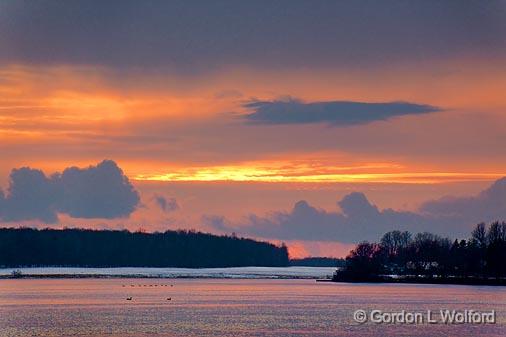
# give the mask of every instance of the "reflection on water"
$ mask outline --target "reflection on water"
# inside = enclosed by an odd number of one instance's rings
[[[437,285],[384,285],[317,283],[311,280],[234,280],[178,279],[174,280],[138,279],[22,279],[18,280],[0,280],[0,336],[152,336],[393,336],[506,336],[506,292],[504,288]],[[379,325],[372,323],[358,324],[353,321],[353,312],[358,309],[378,309],[386,311],[425,311],[430,309],[437,311],[442,308],[453,309],[496,310],[497,323],[485,325],[462,324],[458,325],[429,324],[417,325]]]

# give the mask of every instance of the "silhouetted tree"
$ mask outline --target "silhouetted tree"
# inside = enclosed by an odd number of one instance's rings
[[[367,281],[380,274],[383,272],[382,265],[382,251],[380,245],[376,243],[362,242],[357,245],[355,249],[350,252],[345,261],[346,261],[345,267],[340,276],[345,279],[356,281]]]
[[[417,274],[433,275],[447,272],[450,262],[448,258],[451,245],[449,239],[441,237],[431,233],[425,232],[416,234],[412,242],[408,248],[408,258]]]
[[[478,224],[473,230],[469,240],[454,240],[453,244],[448,238],[443,238],[434,234],[425,232],[416,234],[413,238],[409,232],[392,231],[383,235],[379,244],[365,242],[358,244],[356,248],[352,250],[346,259],[346,264],[344,268],[336,273],[336,279],[347,280],[358,280],[373,279],[385,273],[390,274],[446,278],[451,277],[476,277],[480,278],[495,277],[506,277],[506,226],[506,222],[494,222],[488,227],[483,223]]]
[[[300,266],[321,267],[343,267],[345,264],[345,260],[339,258],[319,257],[306,257],[308,258],[294,259],[290,259],[290,266]]]
[[[471,240],[477,247],[483,248],[486,246],[487,242],[486,227],[485,223],[480,223],[476,225],[471,234],[472,235]]]
[[[38,266],[118,267],[122,266],[145,267],[221,267],[244,266],[288,266],[287,246],[280,247],[266,242],[260,242],[249,239],[225,236],[219,236],[191,231],[167,231],[163,233],[154,233],[100,230],[70,229],[59,230],[47,229],[41,230],[26,228],[2,228],[0,232],[0,266],[9,267]]]
[[[487,247],[485,257],[486,255],[486,267],[488,272],[491,276],[500,277],[506,275],[506,223],[495,222],[491,224],[487,233]]]
[[[394,230],[396,231],[391,231],[384,234],[380,241],[380,244],[383,249],[385,249],[389,257],[393,257],[398,255],[402,251],[400,250],[406,249],[411,242],[411,234],[407,231],[400,232],[402,231]]]

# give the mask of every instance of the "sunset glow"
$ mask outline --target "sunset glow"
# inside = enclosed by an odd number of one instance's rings
[[[234,0],[120,0],[0,0],[0,336],[109,336],[224,337],[247,336],[295,337],[506,336],[506,129],[506,0],[471,1],[451,0],[315,0],[238,1]]]
[[[69,207],[47,204],[24,214],[25,203],[4,208],[20,210],[0,217],[1,225],[26,225],[79,226],[158,230],[184,228],[227,234],[232,231],[251,237],[297,241],[299,255],[312,253],[305,248],[329,236],[312,234],[305,226],[343,227],[335,223],[362,213],[382,215],[384,209],[410,213],[415,227],[434,226],[443,234],[464,217],[460,215],[450,223],[432,223],[440,214],[418,219],[427,212],[423,205],[441,200],[479,200],[490,195],[500,195],[494,183],[506,175],[506,57],[501,45],[503,20],[494,14],[501,10],[469,9],[471,18],[459,12],[453,5],[443,4],[412,11],[400,5],[388,11],[374,9],[379,23],[354,17],[363,10],[348,9],[355,5],[333,4],[331,11],[322,11],[323,5],[309,9],[303,4],[292,5],[290,10],[266,6],[247,10],[241,7],[231,16],[220,14],[220,6],[202,5],[207,10],[186,18],[186,13],[194,13],[166,3],[163,11],[141,10],[138,18],[115,8],[108,20],[93,17],[87,25],[70,27],[62,17],[74,18],[78,23],[90,13],[103,13],[93,6],[83,12],[65,7],[65,15],[56,15],[58,9],[37,8],[39,20],[34,22],[24,4],[0,4],[0,97],[0,203],[19,202],[13,190],[32,201],[34,191],[16,190],[34,184],[12,174],[16,168],[30,168],[33,175],[43,174],[42,187],[53,184],[66,169],[95,172],[95,167],[105,160],[103,175],[115,163],[140,197],[117,217],[90,211],[85,214],[67,211]],[[347,214],[340,203],[350,195],[354,198]],[[10,16],[28,15],[18,21]],[[263,14],[261,26],[255,19]],[[395,226],[406,220],[403,216]]]
[[[505,176],[506,173],[458,173],[454,172],[400,173],[338,173],[340,168],[335,168],[335,173],[331,172],[333,168],[327,168],[325,173],[318,173],[318,169],[305,167],[289,168],[273,168],[249,166],[228,166],[224,167],[197,168],[193,169],[171,169],[171,173],[163,174],[139,174],[133,177],[134,180],[159,181],[199,181],[203,182],[222,181],[249,182],[279,182],[310,183],[389,183],[422,184],[445,183],[463,181],[487,181]]]

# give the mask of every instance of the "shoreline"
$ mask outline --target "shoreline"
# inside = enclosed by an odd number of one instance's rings
[[[274,275],[270,276],[266,275],[190,275],[171,275],[167,276],[161,275],[117,275],[95,274],[47,274],[43,275],[39,274],[27,274],[22,276],[0,275],[0,280],[42,279],[241,279],[250,280],[258,279],[287,280],[291,279],[298,280],[320,280],[319,278],[311,276],[300,276],[278,275]],[[332,283],[332,279],[322,279]]]
[[[504,278],[496,279],[498,278],[465,278],[457,277],[442,278],[426,277],[381,277],[373,277],[369,279],[360,280],[346,279],[337,279],[333,278],[328,282],[341,283],[373,283],[406,284],[436,284],[480,286],[506,286],[506,279]],[[327,282],[325,279],[323,282]]]
[[[170,267],[162,268],[140,267],[98,268],[58,267],[42,267],[20,268],[16,269],[10,268],[0,269],[0,279],[20,279],[24,278],[41,279],[50,279],[63,278],[74,279],[95,278],[99,279],[116,278],[140,278],[163,279],[279,279],[330,279],[336,269],[327,267],[265,267],[252,266],[248,267],[210,268],[174,268]]]

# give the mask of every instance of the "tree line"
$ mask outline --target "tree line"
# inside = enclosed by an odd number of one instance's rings
[[[186,267],[190,268],[209,267],[268,266],[286,266],[290,263],[286,245],[277,246],[270,243],[232,236],[220,236],[192,231],[172,231],[149,233],[112,230],[64,229],[2,228],[0,232],[0,267],[9,267],[61,266],[84,267]]]
[[[463,279],[496,278],[506,277],[506,222],[493,222],[488,226],[484,223],[477,224],[468,239],[452,240],[430,233],[425,232],[414,235],[406,231],[392,231],[384,234],[379,243],[360,242],[346,257],[344,268],[335,272],[334,281],[371,281],[383,279],[387,275],[439,278],[448,279],[454,278]]]
[[[305,257],[307,258],[291,259],[290,262],[290,266],[295,266],[316,267],[343,267],[345,263],[344,259],[339,258],[321,257]]]

